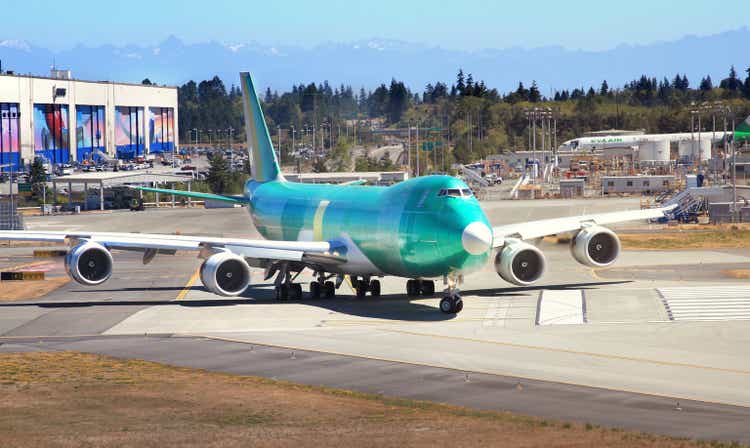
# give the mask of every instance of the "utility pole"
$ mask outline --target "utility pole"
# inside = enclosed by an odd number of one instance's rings
[[[282,156],[281,158],[282,153],[281,140],[281,126],[277,126],[277,130],[278,138],[277,136],[278,146],[278,152],[279,164],[282,164]]]
[[[417,123],[416,130],[416,176],[419,177],[420,175],[420,157],[419,136],[419,123]]]
[[[733,111],[732,114],[732,136],[733,136],[731,144],[732,150],[732,189],[733,193],[732,214],[732,219],[733,223],[739,222],[738,210],[737,210],[736,169],[736,142],[734,141],[735,129],[735,116]]]
[[[408,125],[407,136],[407,163],[408,171],[409,175],[413,175],[411,164],[411,124],[409,121]]]

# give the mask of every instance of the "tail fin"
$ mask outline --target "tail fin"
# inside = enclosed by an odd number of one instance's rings
[[[736,127],[734,137],[735,141],[739,141],[750,140],[750,116],[746,120]]]
[[[248,72],[241,72],[240,76],[243,94],[243,104],[248,148],[251,164],[252,176],[256,181],[261,182],[276,180],[284,180],[280,170],[273,145],[269,134],[259,100],[251,77]]]

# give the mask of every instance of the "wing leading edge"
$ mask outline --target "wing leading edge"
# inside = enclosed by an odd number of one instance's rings
[[[547,219],[507,225],[493,228],[494,240],[493,247],[501,247],[507,238],[518,238],[524,240],[534,239],[556,234],[579,230],[588,225],[604,225],[628,221],[652,219],[664,217],[666,212],[674,209],[676,205],[667,207],[586,215],[571,217]]]
[[[301,261],[304,256],[312,254],[323,256],[327,255],[331,249],[329,242],[306,242],[259,240],[192,236],[160,234],[151,234],[104,232],[69,232],[35,231],[0,231],[0,240],[52,242],[62,243],[79,240],[94,241],[109,249],[137,250],[176,251],[200,251],[206,249],[225,249],[237,254],[248,258],[287,261]]]

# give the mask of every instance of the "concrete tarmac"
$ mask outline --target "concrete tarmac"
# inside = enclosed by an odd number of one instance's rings
[[[665,291],[710,287],[722,301],[722,291],[750,291],[749,283],[722,277],[724,268],[750,268],[750,254],[740,250],[692,251],[626,251],[612,270],[594,271],[573,262],[566,246],[542,244],[549,261],[549,273],[538,286],[526,288],[508,287],[490,267],[467,278],[463,290],[465,308],[459,316],[447,316],[437,311],[438,298],[406,298],[403,279],[383,279],[383,298],[357,300],[345,283],[336,299],[275,303],[270,285],[260,282],[261,273],[256,271],[254,285],[240,298],[219,298],[205,291],[193,275],[201,262],[192,255],[158,256],[151,265],[143,266],[137,253],[116,253],[115,275],[108,283],[91,289],[71,283],[33,303],[0,304],[0,350],[80,350],[232,372],[254,374],[307,383],[453,403],[487,409],[505,409],[524,413],[682,436],[750,442],[746,428],[750,418],[750,357],[747,321],[720,317],[698,322],[675,321],[664,299]],[[60,229],[78,226],[78,230],[133,231],[257,237],[244,209],[201,210],[165,209],[140,213],[120,212],[27,219],[30,229]],[[494,225],[520,220],[637,208],[637,200],[603,200],[490,202],[483,204]],[[22,249],[0,250],[0,265],[27,261]],[[576,314],[539,322],[540,309],[545,317],[560,311]],[[560,297],[573,298],[574,307],[567,309],[559,306]],[[63,275],[59,264],[47,267],[49,275]],[[268,358],[246,353],[250,347],[267,353]],[[273,359],[290,357],[293,350],[297,362],[288,363]],[[554,322],[582,322],[561,326]],[[649,225],[637,222],[624,228]],[[713,313],[709,302],[705,314]]]

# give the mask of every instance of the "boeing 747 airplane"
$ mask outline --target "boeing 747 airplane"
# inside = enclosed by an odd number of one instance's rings
[[[57,242],[65,242],[71,247],[65,259],[66,270],[75,281],[84,285],[97,286],[109,279],[114,269],[113,249],[142,251],[144,264],[151,262],[157,254],[173,254],[177,251],[194,251],[204,261],[200,268],[200,277],[207,290],[222,296],[238,296],[251,284],[251,267],[264,269],[264,280],[274,279],[277,298],[298,300],[303,297],[302,286],[294,281],[302,270],[312,270],[315,280],[308,285],[310,298],[333,297],[348,274],[359,297],[380,295],[380,276],[395,276],[407,279],[405,292],[410,296],[435,294],[434,279],[442,279],[445,287],[439,310],[445,313],[459,313],[464,306],[458,289],[465,275],[492,263],[499,276],[509,283],[522,286],[531,285],[544,275],[546,264],[542,251],[533,243],[548,235],[572,231],[571,253],[576,262],[593,267],[607,267],[616,261],[621,247],[617,235],[602,225],[631,220],[643,220],[662,217],[667,209],[651,209],[559,218],[492,227],[470,188],[458,178],[439,175],[414,178],[388,187],[353,185],[317,185],[288,182],[281,173],[251,76],[241,72],[247,141],[252,165],[252,178],[246,184],[242,198],[212,194],[138,187],[143,190],[245,204],[256,228],[265,239],[259,240],[176,235],[90,232],[1,231],[0,239]]]

